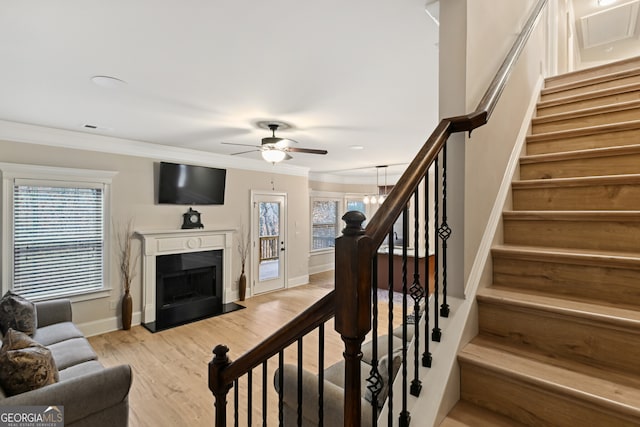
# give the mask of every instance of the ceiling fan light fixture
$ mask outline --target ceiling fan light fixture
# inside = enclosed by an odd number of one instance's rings
[[[276,149],[271,149],[267,150],[263,150],[261,153],[263,159],[268,162],[272,163],[276,163],[280,162],[284,160],[286,156],[286,152]]]

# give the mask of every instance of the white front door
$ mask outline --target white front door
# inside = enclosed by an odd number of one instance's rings
[[[286,193],[259,192],[255,191],[252,195],[252,231],[253,240],[252,245],[253,275],[253,284],[252,295],[285,288],[286,284]]]

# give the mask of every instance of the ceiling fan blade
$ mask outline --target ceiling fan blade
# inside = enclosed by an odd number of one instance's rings
[[[301,148],[292,147],[288,147],[282,150],[289,152],[297,152],[301,153],[316,154],[325,155],[329,152],[326,150],[317,149]]]
[[[256,149],[252,149],[254,150],[250,150],[241,152],[232,153],[229,155],[239,155],[254,152],[258,152],[262,150]]]
[[[241,146],[257,148],[260,148],[260,146],[247,144],[237,143],[221,142],[221,144],[228,145]]]

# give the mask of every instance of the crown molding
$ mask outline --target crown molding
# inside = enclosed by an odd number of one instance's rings
[[[189,162],[213,167],[237,169],[297,176],[308,177],[309,172],[308,168],[283,164],[272,165],[264,161],[244,158],[145,142],[75,131],[8,121],[0,120],[0,140],[42,145],[57,147],[147,158],[158,160],[171,160],[181,162]]]

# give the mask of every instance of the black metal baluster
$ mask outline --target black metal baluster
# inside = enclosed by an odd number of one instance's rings
[[[424,296],[424,291],[420,282],[419,261],[420,260],[419,253],[419,233],[420,229],[419,222],[419,191],[416,187],[414,194],[414,267],[413,282],[410,288],[410,294],[414,302],[413,311],[414,339],[414,377],[411,383],[410,392],[413,396],[419,396],[422,386],[419,377],[419,362],[420,340],[420,330],[419,326],[420,320],[420,305],[421,301]],[[425,259],[428,264],[428,255]]]
[[[372,406],[372,426],[377,426],[378,412],[378,397],[382,387],[382,379],[378,369],[378,258],[376,254],[373,259],[372,284],[372,355],[370,375],[367,379],[368,384],[367,387],[371,394],[372,398],[371,402]]]
[[[447,222],[447,184],[446,179],[447,147],[446,143],[443,148],[442,187],[442,224],[438,231],[439,236],[442,241],[442,288],[443,302],[440,308],[440,316],[445,317],[449,316],[450,309],[447,303],[447,241],[451,235],[452,231]]]
[[[297,347],[298,351],[297,360],[298,363],[297,370],[298,375],[297,380],[297,425],[302,427],[303,393],[303,383],[302,379],[303,373],[303,339],[302,337],[297,340]]]
[[[439,303],[439,245],[436,237],[434,260],[434,325],[431,337],[433,341],[440,342],[442,333],[439,325],[438,307]],[[439,162],[439,157],[436,157],[434,164],[435,164],[435,188],[436,186],[434,202],[434,228],[437,234],[439,227],[439,198],[438,194],[439,168],[438,166]]]
[[[253,410],[252,405],[252,370],[249,370],[247,375],[248,381],[248,397],[247,424],[250,427],[252,424],[252,414]]]
[[[281,427],[284,425],[283,414],[283,398],[284,392],[283,394],[284,372],[283,373],[284,365],[284,351],[280,351],[278,358],[278,387],[279,391],[278,402],[278,411],[279,427]]]
[[[424,351],[422,357],[422,367],[431,367],[432,361],[432,356],[430,350],[429,331],[430,333],[429,308],[430,282],[431,281],[430,272],[430,250],[429,215],[430,187],[429,173],[425,174],[424,197],[425,202],[424,215],[425,248],[425,282],[425,308],[424,312],[425,322],[425,328]]]
[[[319,427],[322,427],[324,424],[324,343],[325,335],[324,330],[325,326],[323,322],[319,327],[319,356],[318,365],[319,375],[318,406],[318,411]]]
[[[387,380],[390,384],[387,384],[388,394],[388,425],[393,425],[393,389],[391,386],[393,375],[393,342],[392,338],[393,334],[393,323],[394,291],[393,287],[394,283],[394,270],[393,266],[394,248],[394,234],[393,229],[390,230],[388,238],[389,242],[389,254],[388,271],[389,275],[388,292],[388,341],[388,369]]]
[[[237,378],[234,382],[234,426],[237,427],[239,426],[239,409],[238,411],[239,403],[239,383]]]
[[[263,427],[267,427],[267,361],[264,361],[262,365],[262,409]]]
[[[407,318],[407,293],[408,289],[407,284],[407,272],[408,244],[409,236],[408,232],[409,220],[409,210],[407,205],[404,209],[402,215],[403,236],[402,253],[402,344],[402,409],[399,418],[399,427],[408,427],[411,420],[411,416],[407,409]],[[390,374],[389,379],[390,383],[388,388],[391,388],[393,384],[392,376]],[[389,357],[390,364],[393,365],[393,357],[391,354]],[[391,340],[392,336],[390,333],[389,339]],[[417,263],[417,258],[413,260]]]

